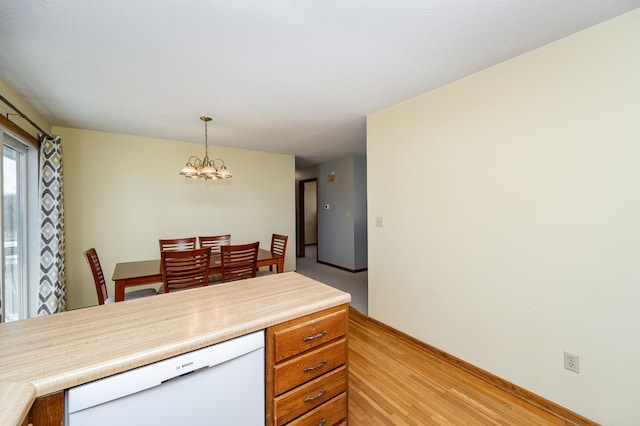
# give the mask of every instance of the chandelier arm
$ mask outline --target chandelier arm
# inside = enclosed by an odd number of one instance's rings
[[[223,159],[219,157],[216,158],[212,160],[211,159],[212,166],[213,164],[215,168],[215,162],[219,160],[222,164],[222,166],[225,166],[225,163]]]

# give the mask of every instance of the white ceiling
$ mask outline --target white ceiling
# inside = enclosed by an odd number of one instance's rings
[[[209,128],[209,144],[296,155],[298,168],[354,154],[365,154],[365,117],[372,113],[631,10],[640,7],[639,0],[191,0],[1,0],[0,5],[0,75],[52,125],[72,127],[202,143],[204,138],[201,114],[215,117]]]

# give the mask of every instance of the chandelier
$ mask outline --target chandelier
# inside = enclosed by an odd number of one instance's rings
[[[226,167],[224,162],[221,158],[217,158],[210,160],[208,156],[208,145],[207,122],[212,121],[212,117],[202,116],[199,118],[205,123],[205,155],[203,160],[196,156],[190,156],[186,164],[180,173],[182,175],[188,178],[204,178],[205,180],[212,179],[214,180],[231,178],[232,176],[228,169]],[[216,166],[216,162],[221,163],[217,168]]]

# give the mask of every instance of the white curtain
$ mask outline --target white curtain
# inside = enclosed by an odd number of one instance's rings
[[[46,315],[64,311],[66,306],[65,251],[64,225],[63,192],[62,142],[59,136],[54,138],[40,136],[40,161],[41,242],[40,251],[40,275],[38,315]]]

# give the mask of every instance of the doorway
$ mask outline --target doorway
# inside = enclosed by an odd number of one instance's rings
[[[299,257],[305,257],[305,247],[308,245],[318,245],[317,204],[317,178],[310,179],[299,181],[298,229],[299,229],[298,249]]]

